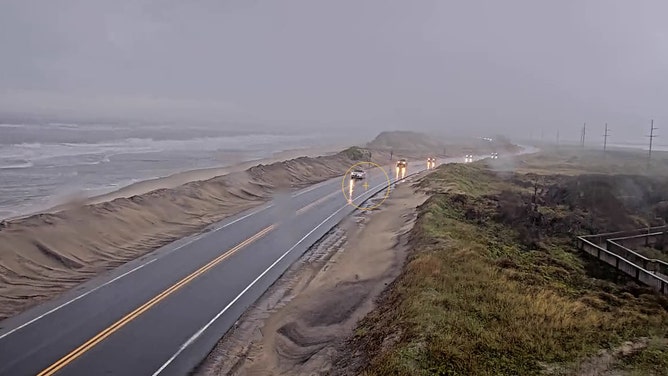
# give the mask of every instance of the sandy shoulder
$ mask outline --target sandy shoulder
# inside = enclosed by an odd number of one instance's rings
[[[275,192],[300,188],[341,175],[355,162],[344,152],[312,158],[299,151],[299,158],[285,160],[290,154],[278,154],[276,163],[260,164],[253,162],[253,166],[241,171],[235,171],[219,176],[223,171],[208,171],[216,176],[208,180],[190,181],[172,188],[164,187],[140,194],[87,205],[74,205],[54,213],[43,213],[12,220],[0,222],[0,319],[11,316],[39,303],[56,297],[63,292],[101,273],[133,260],[175,240],[200,232],[213,223],[271,200]],[[247,166],[236,166],[241,169]]]
[[[226,335],[198,370],[198,375],[251,375],[310,374],[328,371],[341,343],[352,334],[357,322],[373,309],[375,299],[400,272],[405,260],[408,236],[416,217],[416,208],[426,200],[426,195],[415,191],[410,181],[398,185],[379,209],[349,218],[316,245],[298,262],[241,318],[237,327]]]

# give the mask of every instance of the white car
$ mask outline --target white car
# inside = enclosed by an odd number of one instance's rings
[[[357,169],[351,172],[351,179],[357,179],[362,180],[360,179],[365,179],[366,175],[365,171],[358,169]]]
[[[471,154],[467,154],[465,157],[465,163],[469,163],[473,162],[473,155]]]

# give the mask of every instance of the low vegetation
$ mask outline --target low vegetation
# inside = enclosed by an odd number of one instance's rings
[[[524,171],[519,174],[500,166],[488,166],[483,163],[443,166],[418,184],[433,195],[420,209],[420,215],[412,235],[413,249],[403,273],[388,290],[377,308],[361,322],[352,345],[363,350],[366,360],[363,375],[668,375],[668,299],[597,262],[577,253],[573,245],[574,235],[638,227],[656,218],[657,210],[667,198],[661,188],[663,179],[592,174],[576,161],[582,154],[572,153],[548,158],[542,155],[519,161]],[[548,175],[549,164],[559,164],[571,158],[570,175]]]
[[[357,147],[350,147],[341,153],[348,158],[353,161],[367,161],[371,160],[372,153],[369,150]]]
[[[661,244],[654,246],[642,247],[634,249],[635,251],[644,256],[651,259],[655,259],[663,261],[668,263],[668,254],[664,248],[663,244]]]

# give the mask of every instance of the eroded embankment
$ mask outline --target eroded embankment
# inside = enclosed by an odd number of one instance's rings
[[[237,326],[222,339],[195,374],[204,376],[233,375],[311,375],[337,371],[331,367],[342,343],[352,335],[357,321],[373,308],[374,300],[399,273],[403,264],[410,230],[414,224],[417,206],[424,202],[426,195],[415,190],[408,181],[398,185],[382,205],[371,212],[365,211],[347,219],[328,234],[285,273],[240,319]]]
[[[433,195],[422,207],[414,230],[407,263],[401,275],[384,295],[379,306],[363,320],[356,330],[356,336],[344,346],[350,350],[340,356],[336,368],[339,374],[393,375],[535,375],[668,375],[668,300],[645,287],[576,252],[572,244],[573,236],[594,231],[630,228],[643,224],[643,213],[661,206],[666,194],[660,188],[661,180],[651,181],[624,176],[586,175],[574,177],[494,172],[493,166],[477,163],[469,165],[450,165],[442,167],[423,181],[423,187]]]
[[[160,189],[144,194],[93,205],[82,206],[50,214],[41,214],[10,221],[0,222],[0,319],[10,316],[40,302],[53,297],[101,272],[125,263],[170,242],[202,230],[208,225],[268,200],[277,189],[291,189],[322,181],[342,174],[354,163],[366,157],[363,150],[352,148],[335,155],[313,158],[304,157],[268,165],[258,165],[247,170],[203,181],[192,182],[173,189]]]

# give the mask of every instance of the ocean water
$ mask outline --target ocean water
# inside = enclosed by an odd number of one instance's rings
[[[132,183],[194,169],[226,166],[245,161],[269,157],[275,152],[302,147],[323,145],[323,138],[315,135],[285,135],[258,133],[227,132],[210,128],[201,128],[169,126],[141,126],[53,124],[0,124],[0,219],[27,214],[47,209],[77,197],[89,197],[114,191]]]

